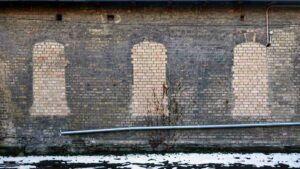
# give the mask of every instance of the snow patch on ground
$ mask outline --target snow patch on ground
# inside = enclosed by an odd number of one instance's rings
[[[160,164],[162,165],[167,162],[170,163],[178,163],[183,165],[187,164],[190,165],[211,164],[209,163],[217,164],[221,164],[225,166],[229,166],[237,163],[245,165],[252,165],[256,167],[262,167],[266,166],[271,167],[275,167],[279,164],[283,164],[288,166],[291,168],[300,168],[300,153],[292,153],[288,154],[282,153],[274,153],[270,154],[256,153],[245,154],[235,153],[228,154],[220,153],[170,153],[166,154],[139,154],[117,155],[84,156],[36,156],[14,157],[6,157],[0,156],[0,167],[8,163],[15,163],[20,166],[24,166],[25,169],[29,165],[38,163],[42,161],[64,161],[70,164],[77,164],[82,163],[86,164],[106,162],[110,164],[121,164],[128,163],[127,167],[131,165],[134,169],[138,166],[131,164],[146,164],[144,163]],[[34,165],[30,167],[35,168]]]

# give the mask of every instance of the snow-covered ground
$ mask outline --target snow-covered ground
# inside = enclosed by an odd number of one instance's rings
[[[245,154],[233,153],[206,153],[171,153],[167,154],[138,154],[116,155],[85,156],[37,156],[15,157],[0,157],[0,168],[17,168],[23,169],[32,168],[36,168],[36,164],[40,163],[44,161],[62,161],[67,164],[73,164],[71,165],[82,164],[95,164],[99,163],[114,164],[122,164],[121,167],[136,168],[145,168],[142,164],[151,164],[156,168],[155,166],[163,166],[167,164],[174,164],[182,166],[200,165],[211,164],[219,164],[225,167],[230,166],[235,164],[250,165],[256,167],[278,167],[278,165],[284,165],[290,168],[300,168],[300,153],[291,153],[287,154],[283,153],[274,153],[270,154],[256,153]]]

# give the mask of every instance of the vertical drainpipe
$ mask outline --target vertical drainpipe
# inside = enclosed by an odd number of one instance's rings
[[[272,8],[300,8],[300,5],[272,5],[268,7],[267,6],[266,13],[266,25],[267,41],[267,45],[265,46],[269,47],[271,45],[270,43],[270,39],[269,24],[269,10]]]

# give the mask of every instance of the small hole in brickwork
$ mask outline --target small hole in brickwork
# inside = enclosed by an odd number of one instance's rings
[[[86,89],[87,91],[91,91],[92,90],[91,87],[90,83],[87,83],[86,85]]]
[[[270,47],[271,45],[271,43],[267,43],[266,47]]]
[[[58,21],[62,21],[62,14],[56,14],[56,20]]]
[[[245,17],[245,15],[240,15],[240,21],[244,21]]]
[[[228,105],[229,103],[229,101],[227,99],[225,102],[225,105]]]
[[[114,15],[108,14],[107,17],[107,21],[110,22],[114,21],[115,17]]]

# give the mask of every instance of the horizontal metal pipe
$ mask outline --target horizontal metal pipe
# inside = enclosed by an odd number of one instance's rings
[[[133,131],[154,130],[168,130],[189,129],[220,129],[237,128],[241,128],[262,127],[270,127],[291,126],[300,126],[300,122],[286,122],[284,123],[266,123],[246,124],[231,124],[211,125],[194,125],[174,126],[157,126],[137,127],[130,127],[112,128],[98,129],[82,130],[66,131],[62,131],[61,130],[60,135],[71,135],[82,134],[101,133],[112,132]]]

